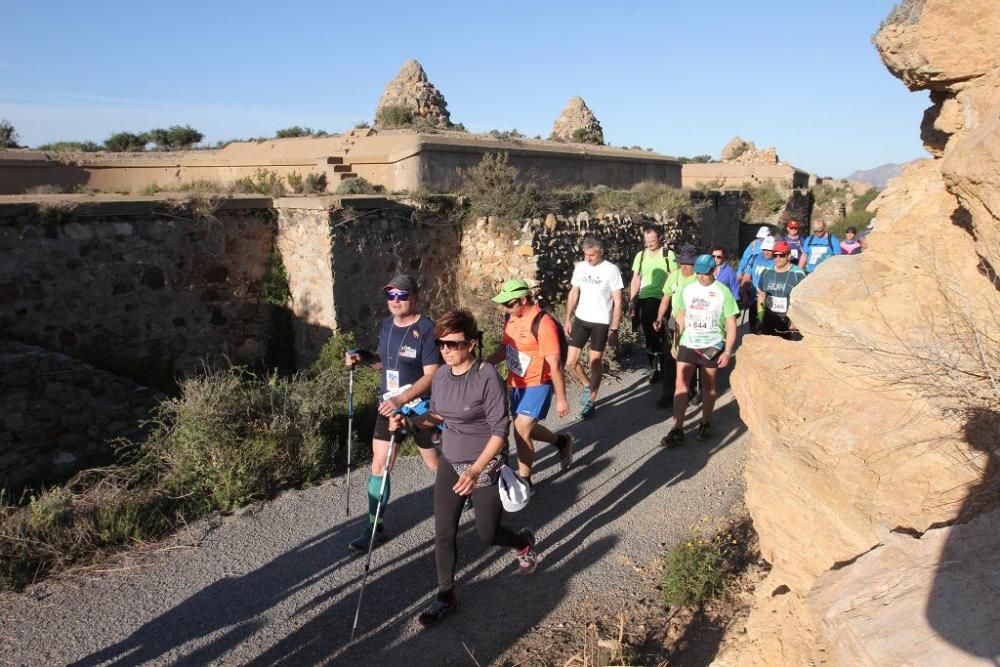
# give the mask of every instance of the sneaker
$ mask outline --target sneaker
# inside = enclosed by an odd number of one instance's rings
[[[519,533],[527,538],[529,545],[520,550],[515,550],[519,573],[524,574],[530,574],[534,572],[537,566],[538,558],[535,548],[536,540],[534,533],[530,530],[526,528],[522,528]]]
[[[660,442],[661,446],[668,448],[673,448],[683,446],[685,439],[683,429],[674,426]]]
[[[443,602],[436,596],[432,603],[419,614],[418,619],[419,623],[424,627],[429,627],[435,625],[446,616],[457,609],[457,599],[453,594],[450,603]]]
[[[647,383],[651,385],[655,384],[659,381],[660,377],[660,371],[657,369],[652,369],[648,376]]]
[[[571,465],[573,460],[574,442],[573,437],[568,434],[560,434],[557,439],[556,446],[560,454],[560,466],[563,471],[567,470]]]
[[[664,394],[657,400],[655,404],[657,408],[661,408],[668,409],[673,407],[673,394]]]
[[[581,402],[581,407],[584,407],[590,402],[591,390],[589,386],[583,388],[581,395],[580,404]]]
[[[701,441],[709,440],[712,436],[712,431],[710,423],[702,422],[699,426],[696,436],[696,440]]]
[[[350,548],[355,551],[362,552],[367,552],[370,542],[374,546],[378,546],[384,543],[386,540],[382,524],[378,526],[374,534],[374,542],[371,541],[372,533],[372,529],[371,524],[367,524],[360,535],[349,544]]]
[[[588,401],[583,407],[581,411],[581,418],[588,419],[593,417],[596,411],[596,409],[593,402]]]

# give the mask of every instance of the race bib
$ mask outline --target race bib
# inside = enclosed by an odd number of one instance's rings
[[[389,386],[389,374],[394,374],[396,383],[398,386],[399,377],[398,371],[390,371],[387,372],[387,387],[390,389],[382,395],[382,401],[388,400],[402,393],[410,388],[413,384],[407,384],[394,389]],[[408,407],[414,407],[420,403],[422,399],[418,396],[405,404]]]
[[[829,249],[825,246],[811,246],[809,252],[809,264],[815,264],[821,261],[826,254]]]
[[[400,389],[400,376],[398,370],[386,370],[386,387],[389,392],[399,393]]]
[[[767,307],[771,312],[782,314],[786,313],[788,308],[788,297],[780,297],[769,295],[767,295],[765,301]]]
[[[417,358],[417,349],[409,346],[404,345],[399,348],[399,356],[404,358],[415,359]]]
[[[506,361],[508,370],[519,377],[524,377],[531,363],[531,359],[530,355],[518,351],[514,346],[507,345]]]

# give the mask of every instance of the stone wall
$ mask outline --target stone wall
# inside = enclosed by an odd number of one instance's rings
[[[137,424],[148,416],[158,397],[154,391],[60,354],[10,341],[0,340],[0,406],[0,487],[16,497],[24,484],[59,480],[85,465],[107,462],[113,452],[108,441],[119,436],[137,438],[142,436]]]
[[[95,202],[62,198],[58,203],[0,204],[0,315],[0,336],[30,343],[164,386],[170,384],[174,374],[199,369],[202,359],[227,355],[234,360],[261,365],[269,328],[269,310],[261,298],[261,282],[268,268],[275,229],[268,199],[231,199],[214,208],[181,202]]]

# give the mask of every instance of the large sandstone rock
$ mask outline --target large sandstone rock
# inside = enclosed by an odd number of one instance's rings
[[[600,145],[604,145],[604,136],[600,123],[581,97],[572,97],[553,125],[552,138],[570,142],[590,143]]]
[[[751,141],[744,140],[737,135],[724,146],[720,154],[721,161],[741,164],[762,165],[773,165],[779,162],[778,156],[774,147],[761,150]]]
[[[801,343],[748,336],[731,380],[753,440],[747,464],[747,499],[765,557],[774,565],[749,620],[747,635],[719,660],[725,664],[957,665],[986,663],[1000,652],[1000,598],[997,580],[1000,524],[1000,291],[995,273],[1000,259],[1000,3],[957,0],[906,1],[895,10],[875,40],[886,65],[912,89],[931,89],[933,104],[922,133],[934,160],[911,164],[871,206],[877,211],[868,250],[860,256],[831,259],[797,288],[790,314],[805,336]]]
[[[388,83],[378,103],[375,115],[377,128],[380,124],[381,112],[387,107],[402,107],[410,111],[415,118],[434,126],[446,127],[450,125],[450,116],[444,96],[428,79],[426,73],[418,61],[410,60],[404,64],[395,78]]]

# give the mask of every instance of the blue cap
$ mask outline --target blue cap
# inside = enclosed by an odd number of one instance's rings
[[[697,257],[694,263],[694,272],[698,274],[710,274],[714,273],[716,266],[714,259],[710,254],[702,254]]]

